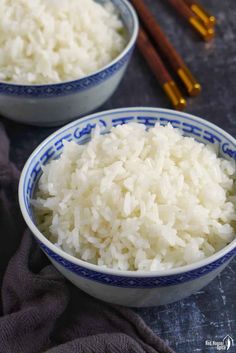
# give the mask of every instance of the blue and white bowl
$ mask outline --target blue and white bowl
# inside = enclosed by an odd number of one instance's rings
[[[128,41],[126,46],[119,56],[106,66],[98,71],[81,79],[64,82],[56,84],[36,85],[21,85],[12,83],[0,82],[0,114],[15,121],[32,125],[45,126],[56,126],[61,125],[92,111],[101,105],[114,93],[124,74],[131,57],[136,41],[138,30],[138,22],[136,12],[127,0],[111,0],[119,12],[124,25],[128,34]],[[101,3],[105,0],[95,0]]]
[[[25,220],[31,230],[39,245],[57,269],[67,278],[78,287],[93,296],[108,302],[129,306],[139,307],[166,304],[186,297],[205,286],[219,274],[232,259],[236,252],[236,239],[220,251],[205,259],[187,266],[167,270],[148,272],[122,271],[103,268],[78,259],[64,252],[49,241],[39,230],[35,224],[31,201],[38,181],[42,173],[42,166],[60,155],[63,149],[63,140],[73,140],[80,144],[85,143],[90,139],[91,132],[98,123],[103,132],[108,132],[112,126],[134,122],[144,124],[148,127],[152,127],[157,122],[163,125],[170,123],[175,127],[183,131],[185,135],[193,137],[197,140],[206,144],[215,145],[222,157],[236,160],[236,140],[227,133],[215,125],[204,120],[188,114],[165,109],[151,108],[123,108],[94,114],[80,119],[64,127],[45,140],[31,155],[22,171],[19,188],[19,198],[21,210]]]

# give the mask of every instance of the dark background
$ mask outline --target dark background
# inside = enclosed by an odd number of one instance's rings
[[[206,119],[220,126],[236,137],[236,0],[206,0],[202,2],[207,9],[216,16],[217,20],[216,38],[210,43],[204,43],[187,24],[168,5],[166,0],[145,0],[174,45],[184,58],[190,69],[202,84],[202,94],[197,98],[189,99],[186,111]],[[155,332],[170,343],[177,353],[191,353],[204,352],[215,353],[216,349],[205,346],[205,340],[221,341],[228,333],[236,342],[236,258],[215,280],[202,290],[188,298],[179,302],[165,306],[154,308],[136,309],[139,313]],[[170,108],[169,103],[162,90],[150,72],[142,58],[136,50],[124,79],[116,92],[99,110],[104,110],[112,108],[132,106],[149,106]],[[38,128],[15,124],[2,118],[4,124],[11,141],[11,158],[21,170],[31,151],[45,138],[56,129],[49,128]],[[230,348],[229,352],[236,352],[235,346]],[[12,244],[12,252],[17,245]]]

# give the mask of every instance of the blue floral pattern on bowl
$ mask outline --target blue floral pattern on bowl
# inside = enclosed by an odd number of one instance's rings
[[[195,138],[197,141],[214,146],[220,155],[228,159],[236,160],[236,147],[234,138],[212,124],[206,122],[202,119],[198,119],[187,114],[175,112],[163,109],[147,108],[127,108],[95,114],[72,123],[61,129],[46,140],[35,152],[32,158],[29,159],[24,178],[23,189],[24,205],[32,221],[34,222],[32,208],[30,204],[33,194],[39,178],[42,173],[42,167],[52,159],[58,158],[62,151],[63,145],[63,140],[74,141],[80,144],[86,143],[91,137],[91,133],[95,129],[96,125],[100,126],[101,133],[108,133],[112,127],[121,124],[126,124],[132,122],[137,122],[145,125],[147,129],[153,126],[157,123],[161,125],[165,125],[169,123],[175,128],[180,129],[184,135]],[[101,283],[119,287],[130,288],[145,288],[162,287],[174,285],[190,281],[205,275],[214,270],[228,261],[236,254],[236,247],[235,247],[219,258],[205,265],[192,270],[176,274],[164,276],[122,276],[105,273],[89,269],[66,259],[61,256],[40,241],[37,240],[46,254],[63,267],[79,276]]]
[[[77,93],[87,89],[91,88],[108,79],[112,76],[124,66],[128,62],[133,50],[133,46],[122,59],[115,63],[111,66],[99,72],[84,78],[77,80],[63,83],[46,85],[30,85],[32,86],[24,85],[20,85],[4,83],[0,83],[0,94],[9,95],[28,97],[35,97],[39,98],[46,97],[56,97],[68,95],[73,93]]]
[[[112,76],[124,66],[129,60],[132,54],[134,47],[135,42],[124,56],[119,57],[115,59],[113,64],[108,66],[107,68],[103,68],[97,72],[84,78],[56,84],[36,85],[21,85],[4,82],[0,82],[0,94],[14,96],[33,98],[58,97],[80,92],[93,87],[108,79]],[[134,21],[130,7],[121,0],[113,0],[114,5],[119,9],[121,17],[130,36],[131,36],[134,28]],[[103,0],[97,0],[98,2],[103,3]]]
[[[107,284],[114,286],[128,288],[153,288],[166,286],[170,286],[182,283],[193,280],[210,272],[218,268],[218,267],[226,262],[236,254],[236,248],[222,257],[218,260],[205,266],[198,268],[198,269],[182,273],[177,275],[162,276],[154,277],[156,276],[134,277],[127,277],[108,274],[103,273],[94,271],[83,267],[73,263],[63,258],[59,255],[50,250],[47,246],[40,242],[39,244],[43,251],[50,257],[59,264],[70,271],[80,276],[100,283]]]

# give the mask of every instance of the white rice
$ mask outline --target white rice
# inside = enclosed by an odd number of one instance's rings
[[[179,131],[169,125],[165,127],[157,126],[146,132],[143,124],[130,124],[114,127],[108,135],[96,134],[87,145],[78,145],[74,142],[66,142],[61,157],[47,165],[39,182],[39,190],[34,203],[42,231],[56,244],[70,254],[94,264],[120,270],[162,270],[189,264],[210,256],[233,240],[235,234],[233,224],[236,219],[236,191],[234,183],[235,173],[235,163],[218,157],[214,150],[191,138],[182,136]]]
[[[93,0],[0,0],[0,80],[9,82],[35,84],[54,83],[81,78],[96,71],[111,62],[123,49],[126,43],[124,32],[124,27],[113,4],[109,0],[103,6]]]

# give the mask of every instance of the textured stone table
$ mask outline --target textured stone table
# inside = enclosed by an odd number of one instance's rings
[[[199,79],[203,87],[202,94],[197,98],[188,100],[187,112],[193,113],[217,124],[232,134],[236,137],[236,4],[236,0],[205,0],[204,4],[209,11],[215,14],[218,21],[216,39],[210,43],[203,43],[186,23],[175,15],[172,9],[168,7],[165,0],[146,0],[179,52],[183,55],[190,68]],[[205,346],[205,340],[221,341],[228,334],[236,340],[236,258],[218,278],[205,288],[194,295],[180,302],[158,308],[138,309],[139,313],[155,332],[168,341],[177,353],[187,353],[204,352],[215,353],[216,349]],[[144,106],[169,107],[168,101],[140,55],[136,51],[125,78],[114,95],[100,110],[129,106]],[[3,119],[12,143],[11,156],[20,169],[32,150],[55,129],[35,128],[15,124]],[[236,346],[230,348],[229,352],[236,352]]]

